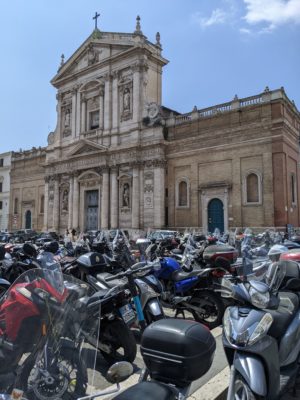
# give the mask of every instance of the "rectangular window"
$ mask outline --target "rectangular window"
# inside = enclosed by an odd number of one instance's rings
[[[3,206],[3,202],[1,200],[0,202],[0,210],[2,210]]]
[[[90,113],[90,130],[96,129],[99,128],[99,110],[91,112]]]
[[[4,183],[0,182],[0,192],[4,191],[3,190],[3,184]]]
[[[0,167],[3,167],[4,165],[4,160],[2,157],[0,160]]]

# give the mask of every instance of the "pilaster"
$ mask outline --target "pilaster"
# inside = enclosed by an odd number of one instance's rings
[[[117,177],[118,173],[118,168],[116,167],[112,167],[110,171],[111,191],[111,220],[111,228],[114,229],[118,228],[118,213],[119,215],[118,208],[118,181]]]
[[[108,229],[109,225],[109,172],[108,168],[107,168],[103,170],[102,177],[102,198],[101,217],[102,229]]]

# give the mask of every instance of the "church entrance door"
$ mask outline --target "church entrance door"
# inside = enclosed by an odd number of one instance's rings
[[[86,191],[85,194],[85,202],[86,206],[85,215],[85,230],[98,230],[98,207],[99,191],[97,190],[92,190],[90,191]]]
[[[25,229],[31,229],[31,211],[29,210],[27,210],[25,214]]]
[[[211,199],[208,204],[208,231],[212,233],[214,232],[215,228],[219,228],[220,232],[224,232],[224,210],[223,203],[220,199],[217,198]]]

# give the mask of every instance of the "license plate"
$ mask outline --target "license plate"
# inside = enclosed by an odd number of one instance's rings
[[[127,325],[135,320],[135,314],[130,304],[127,304],[118,309],[120,313],[122,317],[122,318]]]

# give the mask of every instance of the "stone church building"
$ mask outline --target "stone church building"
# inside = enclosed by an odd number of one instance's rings
[[[227,103],[199,110],[195,107],[190,113],[182,114],[162,106],[162,70],[168,62],[163,56],[159,32],[153,44],[142,33],[138,16],[135,31],[130,33],[101,32],[97,28],[67,61],[62,58],[61,66],[51,82],[57,90],[57,127],[48,135],[48,147],[21,152],[14,152],[12,156],[10,225],[12,229],[29,227],[38,230],[54,230],[60,233],[71,227],[81,231],[122,227],[130,229],[199,227],[206,231],[219,227],[222,231],[234,227],[284,227],[289,223],[299,227],[299,145],[300,115],[294,103],[289,100],[283,88],[271,91],[267,87],[261,94],[242,99],[235,98]]]

